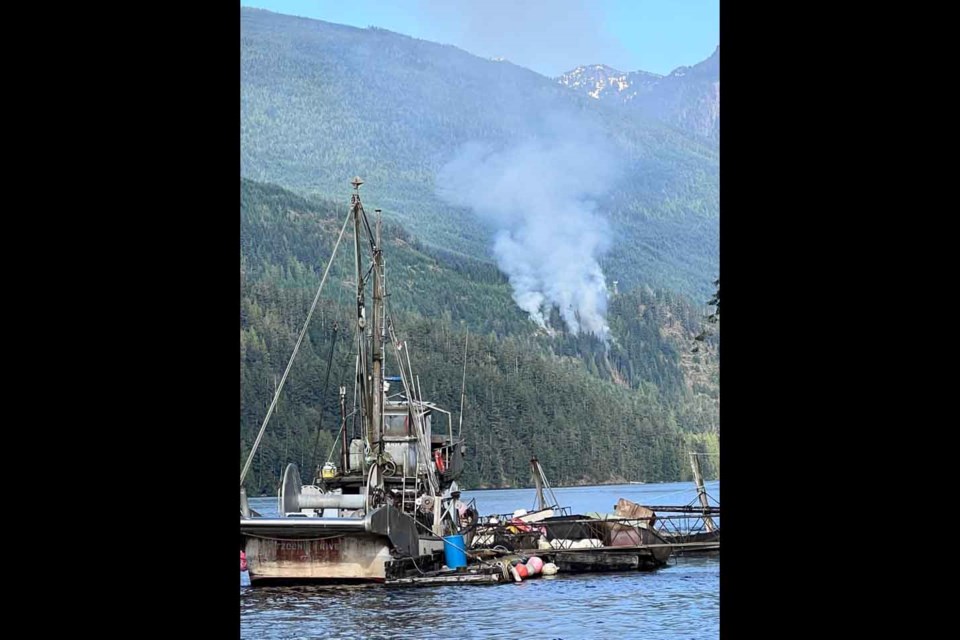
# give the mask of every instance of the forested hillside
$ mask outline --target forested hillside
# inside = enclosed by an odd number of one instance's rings
[[[384,220],[388,307],[400,336],[408,341],[425,397],[458,414],[465,336],[468,341],[466,400],[463,424],[469,450],[463,482],[467,487],[527,485],[530,455],[537,454],[554,483],[688,479],[687,449],[716,453],[718,441],[718,337],[711,337],[693,354],[694,337],[701,329],[703,308],[680,295],[642,285],[612,296],[608,312],[612,341],[607,345],[591,335],[567,333],[558,312],[550,315],[553,337],[537,327],[513,302],[507,281],[491,263],[424,244],[387,211]],[[340,202],[304,198],[278,187],[241,178],[241,461],[248,453],[289,356],[346,213],[346,197]],[[251,493],[274,493],[284,465],[293,460],[306,470],[327,458],[337,427],[337,386],[344,383],[352,391],[354,341],[352,251],[340,249],[322,300],[251,471],[248,485]],[[718,475],[715,456],[704,464],[708,478]],[[388,354],[387,375],[396,370],[392,354]],[[364,196],[370,214],[378,203]],[[333,362],[326,388],[328,361]]]

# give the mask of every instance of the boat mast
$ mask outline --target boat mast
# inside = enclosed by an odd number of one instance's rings
[[[356,265],[357,273],[358,333],[360,360],[360,384],[367,441],[376,467],[371,476],[368,491],[370,495],[382,496],[383,480],[379,467],[382,454],[383,398],[383,362],[384,322],[383,257],[380,242],[380,225],[378,219],[375,236],[371,231],[359,194],[359,188],[364,182],[356,176],[351,183],[355,190],[351,201],[354,224]],[[371,369],[368,376],[365,344],[366,326],[364,291],[364,278],[360,247],[361,227],[365,228],[369,237],[373,254],[373,305],[371,335]]]
[[[363,267],[361,260],[361,223],[362,209],[359,194],[359,187],[364,183],[359,177],[355,177],[351,183],[355,190],[351,197],[351,214],[354,222],[355,260],[357,283],[357,332],[359,360],[358,377],[362,407],[361,416],[367,442],[372,444],[373,438],[371,434],[372,424],[367,381],[365,340],[366,330],[366,322]]]
[[[376,234],[374,239],[373,292],[372,363],[372,410],[371,445],[378,460],[382,451],[381,439],[383,423],[383,394],[384,326],[384,286],[383,277],[384,273],[383,257],[381,245],[381,223],[379,215],[376,221]]]

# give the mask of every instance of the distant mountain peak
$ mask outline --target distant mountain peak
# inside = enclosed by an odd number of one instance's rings
[[[678,67],[665,76],[644,71],[624,72],[604,64],[581,65],[557,78],[558,83],[595,100],[616,105],[629,105],[665,122],[704,137],[717,140],[719,133],[719,43],[713,53],[706,59],[694,65]]]
[[[623,72],[619,70],[604,64],[595,64],[584,67],[578,67],[578,69],[590,69],[596,71],[601,71],[606,73],[615,74],[623,74]]]
[[[592,64],[578,67],[560,76],[557,80],[560,84],[573,89],[586,92],[589,97],[598,100],[607,100],[620,98],[624,100],[629,100],[642,91],[651,80],[658,79],[662,76],[641,71],[635,72],[624,72],[604,64]]]

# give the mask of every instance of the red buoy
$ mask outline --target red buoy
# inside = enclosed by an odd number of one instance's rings
[[[245,553],[242,549],[240,552],[240,571],[243,572],[247,571],[248,568]]]

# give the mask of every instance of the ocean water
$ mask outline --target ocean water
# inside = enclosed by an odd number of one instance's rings
[[[358,638],[455,639],[502,637],[506,635],[568,640],[580,638],[637,637],[664,639],[719,638],[719,555],[674,557],[666,567],[650,572],[560,575],[510,584],[390,588],[383,585],[312,587],[250,587],[246,573],[241,573],[240,600],[241,638],[256,639]],[[688,504],[697,497],[692,483],[664,483],[555,488],[559,504],[571,507],[574,513],[610,512],[620,496],[641,504]],[[463,498],[476,500],[481,515],[532,508],[534,501],[533,489],[464,491]],[[276,515],[276,498],[254,498],[250,505],[264,515]],[[705,484],[710,497],[720,501],[719,480]]]

